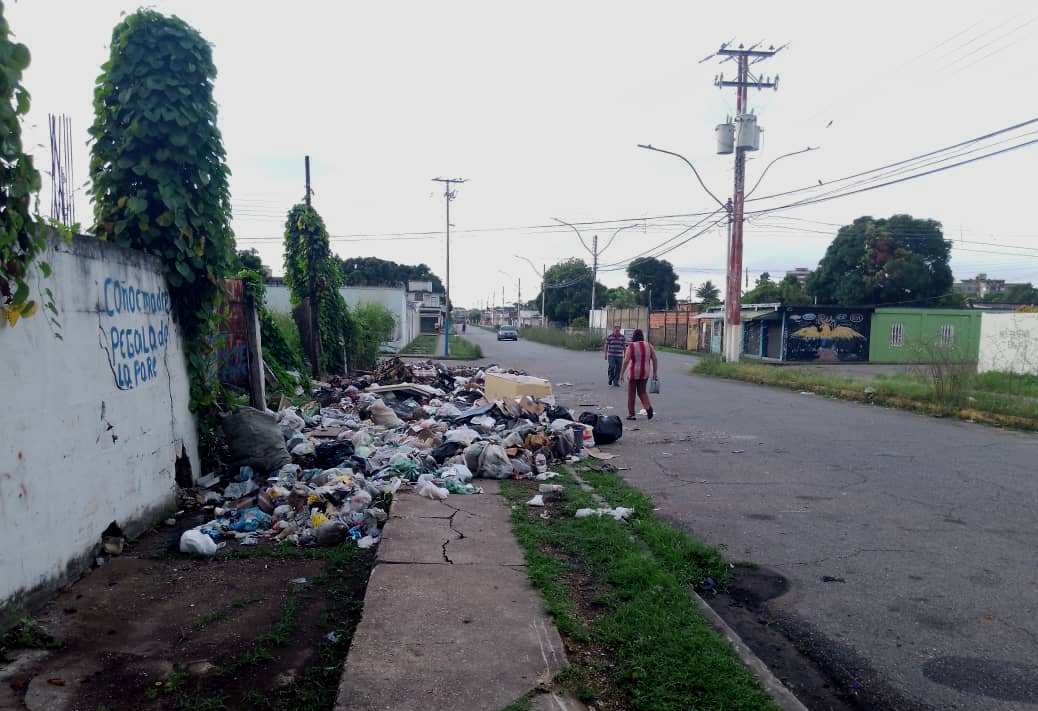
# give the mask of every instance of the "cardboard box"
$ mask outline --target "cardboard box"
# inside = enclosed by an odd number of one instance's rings
[[[547,380],[530,376],[524,376],[501,373],[486,373],[485,378],[485,396],[488,401],[511,400],[527,395],[534,398],[551,398],[553,394],[551,382]]]

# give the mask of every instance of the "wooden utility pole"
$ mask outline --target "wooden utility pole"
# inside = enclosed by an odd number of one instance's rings
[[[316,261],[316,248],[315,241],[318,236],[312,231],[307,234],[307,253],[308,269],[310,276],[309,313],[312,362],[311,367],[312,376],[316,379],[320,379],[320,341],[318,273]],[[311,209],[311,198],[310,159],[308,155],[304,158],[305,174],[305,203],[308,213]]]
[[[446,259],[445,306],[446,310],[444,334],[444,356],[449,356],[449,339],[451,324],[451,312],[452,308],[450,296],[450,203],[456,196],[456,191],[452,189],[452,185],[465,183],[468,179],[447,179],[438,177],[431,180],[444,184],[444,193],[446,209]]]

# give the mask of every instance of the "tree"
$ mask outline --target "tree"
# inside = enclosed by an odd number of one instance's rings
[[[1038,290],[1033,287],[1030,282],[1025,284],[1015,284],[1008,287],[1004,295],[1004,301],[1008,303],[1017,304],[1025,304],[1029,305],[1038,304]]]
[[[713,308],[721,304],[720,298],[720,291],[710,280],[706,280],[695,292],[696,296],[699,297],[702,307],[705,309]]]
[[[606,299],[606,305],[615,308],[631,308],[638,305],[638,294],[624,287],[608,288]]]
[[[0,121],[4,137],[0,144],[0,259],[0,323],[15,324],[19,318],[32,316],[38,309],[38,304],[30,298],[30,265],[47,244],[33,208],[33,196],[40,190],[40,175],[34,166],[32,157],[23,152],[21,137],[20,117],[28,112],[30,103],[28,93],[21,83],[22,74],[30,62],[30,53],[25,45],[11,41],[9,28],[0,2]],[[50,276],[50,265],[41,261],[39,267],[43,276]],[[48,303],[48,308],[56,313],[53,303]]]
[[[629,281],[628,289],[638,294],[639,303],[648,304],[651,297],[652,305],[665,309],[675,308],[676,302],[676,295],[680,289],[678,278],[670,262],[650,257],[642,257],[631,262],[627,269]]]
[[[915,219],[908,215],[895,215],[887,219],[860,217],[851,224],[841,227],[816,270],[807,279],[807,293],[823,304],[928,304],[950,292],[953,280],[949,265],[950,243],[944,240],[940,223],[933,220]]]
[[[552,322],[568,324],[573,320],[582,317],[586,319],[590,310],[592,270],[586,263],[577,258],[572,258],[549,267],[545,274],[544,282],[547,286],[545,293],[545,306],[546,318]],[[605,304],[608,291],[604,285],[595,283],[596,304]],[[542,298],[539,293],[531,303],[539,305]]]
[[[416,266],[400,264],[395,262],[371,257],[359,258],[339,259],[339,264],[347,286],[406,286],[408,281],[431,281],[433,285],[433,292],[444,293],[443,282],[424,263]]]
[[[258,252],[254,247],[250,249],[237,251],[236,256],[236,266],[238,270],[247,269],[258,273],[262,275],[269,275],[269,268],[262,264],[262,260]]]
[[[781,300],[781,290],[778,284],[772,281],[768,272],[764,272],[758,278],[753,289],[742,295],[742,303],[766,303],[777,302]]]
[[[795,275],[789,274],[779,284],[779,301],[784,304],[789,305],[797,305],[808,304],[812,301],[805,291],[804,286]]]

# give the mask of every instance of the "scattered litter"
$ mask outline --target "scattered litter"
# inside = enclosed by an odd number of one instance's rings
[[[209,536],[196,529],[192,529],[183,532],[180,539],[179,548],[181,553],[210,557],[216,554],[218,547],[217,543]]]
[[[598,460],[607,461],[615,458],[619,455],[608,453],[602,452],[596,449],[588,449],[587,454],[591,457]]]
[[[537,494],[527,501],[527,505],[537,507],[541,507],[545,506],[542,494]]]
[[[736,454],[740,454],[745,453],[745,450],[739,449],[735,449],[737,450],[731,450],[731,453]]]
[[[620,522],[626,522],[634,512],[634,508],[622,507],[610,508],[609,507],[595,509],[589,508],[582,508],[577,510],[575,514],[575,518],[583,518],[609,516]]]

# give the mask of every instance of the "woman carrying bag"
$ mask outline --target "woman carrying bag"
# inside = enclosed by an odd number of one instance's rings
[[[653,392],[658,392],[658,365],[656,352],[652,345],[645,341],[642,329],[636,329],[633,334],[631,343],[626,348],[620,374],[621,383],[625,376],[629,376],[628,389],[628,420],[635,420],[635,399],[637,394],[650,420],[654,417],[654,412],[647,388],[651,374],[653,386]]]

